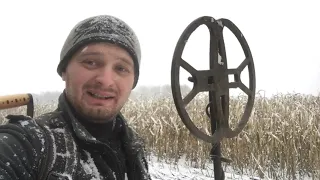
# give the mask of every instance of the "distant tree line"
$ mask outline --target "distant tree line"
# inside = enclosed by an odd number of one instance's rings
[[[132,92],[130,97],[131,99],[142,98],[148,98],[167,97],[172,97],[172,94],[171,85],[163,85],[161,86],[137,86]],[[44,92],[36,94],[32,94],[34,98],[35,103],[39,104],[48,103],[57,103],[58,98],[62,91],[47,91],[49,92]],[[188,86],[186,85],[182,85],[180,86],[181,90],[181,93],[184,95],[188,93],[192,89]]]

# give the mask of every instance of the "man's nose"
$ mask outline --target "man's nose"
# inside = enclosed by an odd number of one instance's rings
[[[117,79],[117,75],[113,70],[113,69],[109,67],[105,67],[100,70],[98,75],[97,80],[98,81],[105,86],[112,86],[115,82]]]

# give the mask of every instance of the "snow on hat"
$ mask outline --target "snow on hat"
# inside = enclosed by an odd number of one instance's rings
[[[61,51],[59,64],[57,68],[57,72],[61,77],[63,70],[64,72],[70,59],[73,54],[80,48],[89,43],[94,42],[108,42],[116,44],[127,50],[132,57],[134,62],[135,75],[135,79],[133,89],[136,85],[139,77],[139,69],[141,58],[141,54],[140,45],[137,37],[133,30],[125,22],[120,19],[113,16],[107,15],[100,15],[96,16],[90,17],[81,21],[77,24],[74,27],[70,32],[65,42]]]

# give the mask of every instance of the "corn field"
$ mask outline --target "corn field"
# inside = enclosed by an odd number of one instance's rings
[[[258,93],[256,96],[254,108],[248,123],[244,130],[236,137],[229,139],[223,139],[221,143],[221,149],[223,157],[233,161],[227,164],[223,163],[224,167],[228,167],[241,174],[258,174],[261,178],[284,179],[299,179],[307,177],[311,179],[320,179],[320,97],[298,94],[280,94],[267,98]],[[183,158],[188,165],[199,168],[207,168],[208,164],[212,166],[209,156],[211,145],[194,137],[184,125],[177,113],[172,97],[159,97],[155,98],[149,98],[130,100],[122,110],[123,115],[127,118],[130,124],[140,135],[145,141],[146,149],[149,155],[155,155],[159,160],[174,164]],[[199,96],[192,101],[186,108],[191,119],[197,127],[208,134],[210,131],[210,122],[205,112],[205,108],[208,102],[205,97]],[[230,113],[229,122],[233,126],[241,119],[247,99],[247,96],[238,96],[230,99]],[[53,103],[35,105],[35,116],[53,110],[57,105]],[[1,118],[8,114],[25,114],[25,107],[20,107],[14,109],[4,110],[0,111]]]

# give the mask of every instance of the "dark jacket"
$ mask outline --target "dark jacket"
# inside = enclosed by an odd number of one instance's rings
[[[75,117],[63,93],[59,98],[59,104],[56,110],[33,119],[22,116],[7,116],[10,122],[0,127],[0,179],[11,180],[21,179],[26,180],[47,179],[49,173],[50,179],[64,179],[89,180],[93,179],[120,180],[124,179],[135,180],[150,180],[147,163],[144,156],[144,152],[142,142],[128,125],[126,121],[120,113],[115,121],[118,128],[119,140],[122,151],[116,150],[114,145],[106,139],[100,141],[87,131],[87,130]]]

